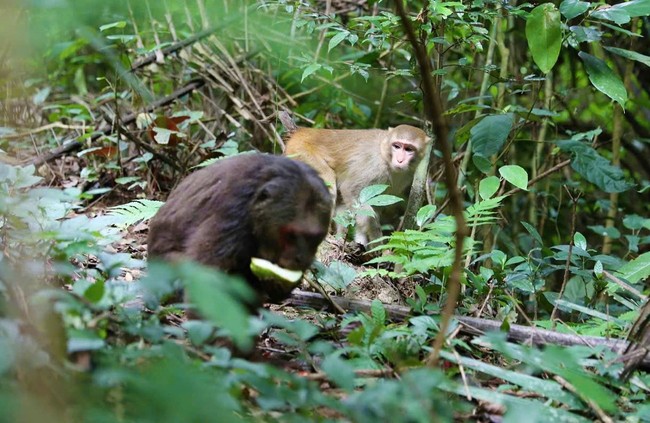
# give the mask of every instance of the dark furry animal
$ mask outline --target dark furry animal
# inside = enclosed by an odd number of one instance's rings
[[[173,190],[150,224],[148,243],[149,257],[170,260],[186,258],[244,277],[258,295],[259,305],[264,301],[280,301],[290,294],[286,287],[260,282],[250,270],[251,257],[260,257],[285,268],[304,271],[312,264],[318,246],[326,235],[331,217],[332,199],[323,181],[310,166],[284,157],[261,154],[245,154],[223,159],[191,174]]]

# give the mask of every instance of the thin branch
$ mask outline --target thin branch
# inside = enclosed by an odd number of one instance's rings
[[[574,239],[576,228],[577,205],[580,194],[579,194],[574,197],[565,185],[567,192],[573,203],[569,245],[561,288],[553,308],[550,318],[554,329],[556,322],[556,316],[559,302],[562,298],[568,282],[570,271],[570,267],[574,244]]]
[[[455,257],[448,283],[446,302],[443,311],[440,332],[434,343],[432,352],[427,360],[428,366],[436,366],[441,348],[445,341],[446,333],[458,299],[460,291],[461,262],[463,253],[463,240],[467,233],[467,227],[462,214],[462,200],[456,182],[452,159],[451,150],[448,139],[448,125],[444,113],[439,91],[433,81],[431,65],[425,46],[418,40],[411,22],[404,8],[402,0],[396,2],[396,8],[406,35],[415,53],[421,76],[425,112],[428,119],[433,125],[433,129],[439,148],[442,152],[445,171],[445,182],[449,191],[450,203],[456,223]]]

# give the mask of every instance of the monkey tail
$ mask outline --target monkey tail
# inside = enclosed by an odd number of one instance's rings
[[[278,114],[279,119],[283,125],[286,131],[285,137],[287,137],[294,133],[298,128],[291,116],[289,112],[285,110],[281,110]]]

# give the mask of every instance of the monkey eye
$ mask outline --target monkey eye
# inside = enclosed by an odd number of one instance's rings
[[[399,149],[401,148],[401,144],[396,142],[397,143],[393,143],[392,146],[395,149]]]
[[[410,153],[415,151],[415,149],[411,146],[407,146],[406,148],[405,146],[405,151],[409,152]]]

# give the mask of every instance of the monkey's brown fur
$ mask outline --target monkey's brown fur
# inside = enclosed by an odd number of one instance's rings
[[[186,258],[244,277],[259,296],[258,306],[263,300],[279,301],[287,297],[290,291],[274,284],[261,283],[250,271],[251,257],[260,257],[285,268],[304,271],[311,265],[318,246],[326,235],[331,215],[332,200],[324,183],[315,171],[305,164],[283,157],[260,154],[245,154],[221,160],[191,174],[178,185],[150,223],[148,243],[149,257],[171,260]]]

